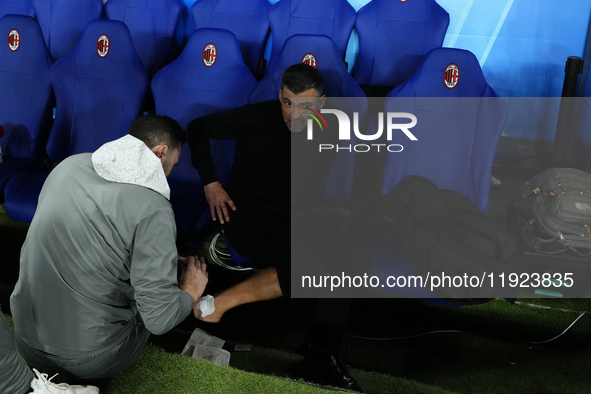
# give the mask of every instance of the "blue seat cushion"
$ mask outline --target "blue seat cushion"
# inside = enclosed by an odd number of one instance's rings
[[[29,171],[33,171],[41,168],[41,163],[37,161],[29,159],[9,158],[0,165],[0,203],[5,202],[4,193],[5,189],[7,185],[11,179],[18,175]]]
[[[5,194],[6,198],[5,205],[7,212],[12,219],[31,223],[34,216],[38,203],[38,197],[45,181],[50,174],[50,170],[40,170],[38,171],[27,172],[16,176],[9,182],[5,189]]]

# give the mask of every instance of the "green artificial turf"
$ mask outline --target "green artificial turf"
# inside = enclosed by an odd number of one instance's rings
[[[281,378],[245,372],[229,367],[222,367],[206,361],[198,360],[175,354],[168,353],[157,347],[148,345],[137,360],[121,374],[111,381],[106,390],[106,394],[178,393],[244,394],[257,393],[304,393],[302,394],[346,392],[342,390],[325,388]],[[372,390],[367,392],[382,393],[429,394],[452,394],[452,392],[423,384],[395,377],[367,372],[356,371],[360,381],[372,386]],[[376,386],[369,383],[375,380],[380,381]]]
[[[175,354],[171,354],[151,345],[147,345],[136,361],[120,375],[112,379],[106,390],[106,394],[195,393],[227,394],[248,393],[302,393],[306,394],[325,393],[332,391],[284,379],[245,372],[229,367],[222,367],[209,362]]]
[[[502,299],[498,299],[484,304],[457,308],[438,304],[424,304],[429,308],[443,310],[454,315],[454,320],[460,324],[478,320],[479,325],[486,328],[485,333],[504,335],[510,335],[518,330],[516,339],[527,341],[541,341],[559,334],[576,320],[580,314],[587,311],[591,305],[591,299],[534,299],[520,298],[514,305]],[[575,337],[588,343],[591,338],[587,335],[591,332],[591,315],[587,314],[582,317],[569,329],[567,337]]]
[[[398,342],[388,341],[380,345],[381,352],[370,355],[371,360],[366,360],[366,367],[380,369],[387,365],[397,370],[395,375],[352,368],[352,373],[364,388],[366,393],[445,394],[463,393],[478,394],[531,393],[541,394],[548,393],[588,393],[591,386],[588,372],[591,365],[590,349],[584,347],[568,349],[567,358],[564,349],[523,344],[466,334],[445,334]],[[166,352],[149,344],[133,364],[102,388],[104,394],[185,393],[330,393],[335,391],[281,378],[245,372],[229,367],[221,367],[208,362]],[[242,354],[251,356],[250,362],[260,364],[260,360],[289,360],[296,361],[297,356],[279,350],[258,348]],[[359,340],[353,346],[362,350],[365,342]]]

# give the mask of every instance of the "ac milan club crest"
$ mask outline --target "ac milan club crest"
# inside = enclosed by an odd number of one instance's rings
[[[15,29],[12,29],[9,34],[8,37],[8,45],[11,51],[17,51],[20,46],[20,36],[19,32]]]
[[[108,36],[103,34],[98,38],[96,48],[98,55],[102,58],[106,57],[109,52],[110,48],[110,41],[108,37]]]
[[[214,65],[217,59],[217,49],[215,45],[211,43],[207,45],[206,45],[203,52],[203,62],[206,67],[210,67]]]
[[[445,86],[449,89],[454,89],[458,85],[460,78],[460,71],[458,66],[452,63],[447,66],[444,72],[443,77],[444,82]]]
[[[302,59],[302,63],[306,64],[317,69],[318,68],[317,61],[316,57],[311,53],[307,53]]]

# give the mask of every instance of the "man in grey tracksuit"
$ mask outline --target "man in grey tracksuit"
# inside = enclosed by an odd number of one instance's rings
[[[113,376],[130,364],[139,354],[150,334],[165,334],[189,315],[200,299],[208,278],[203,259],[190,256],[180,283],[177,283],[176,227],[169,199],[170,191],[166,178],[178,160],[185,133],[175,120],[163,116],[151,115],[139,118],[131,127],[128,135],[104,145],[95,152],[75,155],[64,160],[51,172],[42,189],[37,209],[21,253],[19,280],[11,297],[11,308],[15,324],[15,336],[18,349],[29,363],[46,372],[65,372],[81,379],[101,379]]]

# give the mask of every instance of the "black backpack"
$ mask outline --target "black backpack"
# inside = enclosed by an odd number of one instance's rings
[[[390,194],[376,199],[366,206],[362,213],[366,226],[377,237],[403,248],[414,273],[424,277],[428,274],[433,275],[462,276],[485,278],[481,286],[455,287],[441,287],[434,290],[435,295],[446,301],[465,304],[475,304],[489,301],[500,296],[512,300],[517,296],[519,289],[501,288],[498,275],[503,274],[507,277],[512,273],[519,273],[521,256],[517,241],[512,234],[501,225],[489,219],[481,212],[465,197],[454,191],[439,189],[435,184],[422,177],[414,176],[404,180],[395,187]],[[496,280],[491,284],[490,275]]]
[[[523,185],[522,190],[522,195],[513,201],[513,207],[517,210],[520,217],[527,218],[521,222],[517,231],[519,235],[527,245],[536,251],[548,254],[558,254],[570,250],[581,256],[591,256],[591,174],[573,168],[550,168],[537,175]]]

